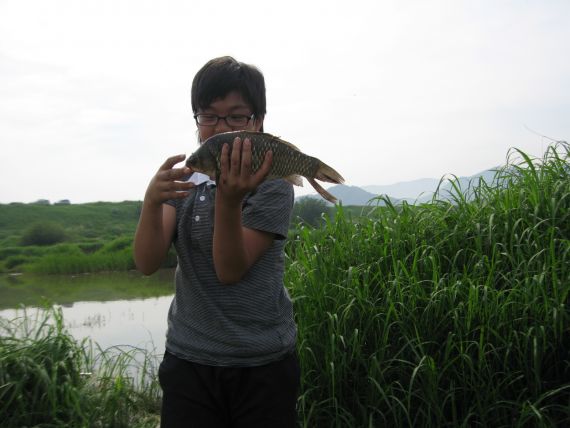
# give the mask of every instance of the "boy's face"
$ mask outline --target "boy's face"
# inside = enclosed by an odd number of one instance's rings
[[[251,116],[252,112],[250,105],[246,102],[238,91],[232,91],[227,94],[226,97],[214,100],[207,109],[198,109],[198,114],[212,114],[223,117],[230,115],[242,115]],[[215,135],[225,132],[246,130],[259,132],[263,124],[263,118],[256,117],[249,121],[246,126],[239,129],[230,127],[224,119],[219,119],[216,125],[210,126],[197,125],[199,134],[199,141],[202,142]]]

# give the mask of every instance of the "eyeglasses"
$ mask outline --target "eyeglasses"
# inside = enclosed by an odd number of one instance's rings
[[[225,116],[220,116],[213,114],[203,114],[202,113],[194,115],[197,124],[203,126],[213,126],[217,125],[218,121],[221,119],[225,120],[226,123],[230,128],[247,126],[250,120],[254,119],[254,114],[248,115],[237,114],[233,114]]]

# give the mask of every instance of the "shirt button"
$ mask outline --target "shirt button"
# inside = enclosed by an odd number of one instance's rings
[[[200,196],[199,200],[202,201],[206,200],[205,199],[205,196],[203,195],[201,196]]]
[[[200,220],[200,216],[198,215],[195,216],[195,221],[198,222]]]

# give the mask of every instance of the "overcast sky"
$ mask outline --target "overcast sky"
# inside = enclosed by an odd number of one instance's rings
[[[528,129],[558,140],[570,140],[570,1],[300,1],[252,1],[36,0],[0,0],[0,202],[69,199],[73,202],[141,200],[149,180],[166,157],[180,153],[190,154],[197,146],[190,102],[190,87],[193,76],[207,60],[224,54],[257,65],[265,75],[268,101],[265,130],[294,143],[305,152],[320,158],[343,174],[348,185],[387,184],[448,174],[468,176],[503,163],[510,147],[517,147],[532,155],[540,155],[549,142]],[[307,182],[296,194],[313,193]]]

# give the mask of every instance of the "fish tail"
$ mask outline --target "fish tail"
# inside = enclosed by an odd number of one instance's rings
[[[320,161],[320,164],[314,178],[319,179],[317,180],[338,184],[344,183],[344,178],[335,170],[331,167]]]
[[[338,201],[337,200],[333,195],[328,192],[321,186],[312,178],[307,178],[308,181],[317,192],[325,199],[330,202],[334,204]]]

